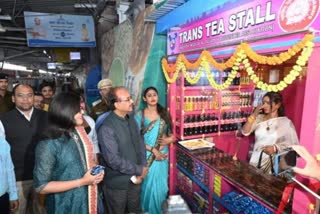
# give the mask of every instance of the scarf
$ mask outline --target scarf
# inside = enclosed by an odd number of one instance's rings
[[[77,126],[75,129],[78,136],[80,140],[83,145],[85,153],[85,160],[87,169],[91,169],[95,166],[94,157],[95,153],[94,152],[93,144],[88,137],[86,132],[83,126]],[[88,200],[89,214],[96,214],[97,212],[97,200],[98,192],[97,185],[88,185]]]

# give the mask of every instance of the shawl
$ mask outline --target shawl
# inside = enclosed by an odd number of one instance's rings
[[[85,130],[83,126],[78,126],[75,128],[78,139],[74,139],[78,142],[80,140],[84,148],[85,154],[86,165],[87,169],[92,169],[95,165],[94,159],[95,155],[94,150],[94,146],[93,144],[88,137]],[[89,214],[96,214],[97,212],[97,198],[98,192],[97,185],[92,184],[88,186],[88,200]]]

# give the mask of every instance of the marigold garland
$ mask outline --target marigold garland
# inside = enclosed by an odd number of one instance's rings
[[[205,71],[208,80],[211,86],[217,90],[221,90],[229,87],[239,70],[239,66],[243,64],[250,78],[257,87],[269,91],[281,91],[295,80],[302,70],[302,66],[305,66],[313,50],[314,44],[312,41],[315,35],[311,34],[307,34],[301,41],[294,45],[286,51],[281,53],[276,56],[264,56],[257,53],[246,43],[241,43],[236,49],[233,55],[224,63],[218,63],[211,55],[209,51],[203,51],[198,59],[194,63],[189,62],[184,54],[179,54],[176,61],[173,65],[169,65],[167,60],[163,57],[162,62],[162,66],[163,72],[168,83],[172,83],[176,81],[181,70],[189,84],[196,84],[201,77],[203,71]],[[276,85],[270,85],[261,81],[254,72],[254,71],[250,64],[249,59],[260,64],[275,65],[279,65],[289,60],[301,51],[301,55],[297,58],[296,64],[285,78]],[[210,65],[222,71],[228,68],[232,68],[232,72],[224,83],[220,84],[216,83],[211,73]],[[194,78],[190,77],[187,70],[194,70],[199,68]],[[171,72],[172,77],[168,76]]]
[[[276,92],[282,90],[292,83],[301,73],[302,69],[302,66],[305,66],[313,50],[314,45],[315,44],[311,42],[307,42],[306,41],[305,46],[302,50],[301,54],[298,58],[296,62],[296,65],[293,66],[290,72],[286,76],[286,77],[277,84],[268,84],[261,81],[254,73],[253,69],[250,64],[244,51],[239,53],[243,54],[239,57],[243,59],[243,61],[244,65],[249,76],[251,80],[255,83],[257,87],[263,90]]]

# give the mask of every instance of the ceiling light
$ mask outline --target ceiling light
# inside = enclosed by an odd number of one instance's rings
[[[76,3],[75,5],[74,3],[74,8],[95,8],[98,6],[96,4],[84,3]]]
[[[4,70],[12,70],[17,71],[32,72],[32,70],[28,69],[27,68],[27,67],[19,65],[3,62],[0,65],[2,66]],[[39,73],[48,73],[47,71],[43,70],[42,71],[40,68]]]
[[[0,22],[0,32],[6,32],[6,30],[1,24]]]
[[[0,20],[10,20],[8,21],[12,20],[11,16],[9,15],[0,15]]]

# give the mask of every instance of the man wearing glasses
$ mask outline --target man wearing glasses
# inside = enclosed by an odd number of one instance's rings
[[[146,166],[146,152],[144,143],[135,120],[131,113],[133,109],[133,101],[127,89],[123,87],[117,87],[111,89],[108,95],[108,101],[111,111],[109,115],[104,121],[98,131],[98,140],[103,158],[106,166],[106,174],[104,178],[103,187],[107,205],[107,213],[119,214],[126,213],[142,213],[140,202],[141,182],[146,175],[148,170]],[[136,179],[131,179],[133,177]]]
[[[46,112],[33,107],[34,101],[34,90],[30,85],[24,84],[18,84],[13,89],[12,99],[16,108],[8,112],[2,114],[0,118],[0,136],[5,138],[8,143],[10,144],[12,157],[19,195],[19,204],[18,213],[26,213],[26,211],[33,213],[39,213],[41,209],[38,200],[31,198],[36,196],[33,190],[33,175],[35,146],[39,142],[40,137],[47,125],[47,114]],[[36,203],[37,206],[33,207]]]
[[[99,115],[103,114],[105,112],[109,111],[106,101],[108,100],[106,99],[111,87],[112,87],[112,81],[109,79],[102,79],[98,84],[97,86],[99,90],[100,96],[101,94],[101,99],[98,100],[91,105],[93,106],[91,110],[90,116],[95,120],[97,119]]]

